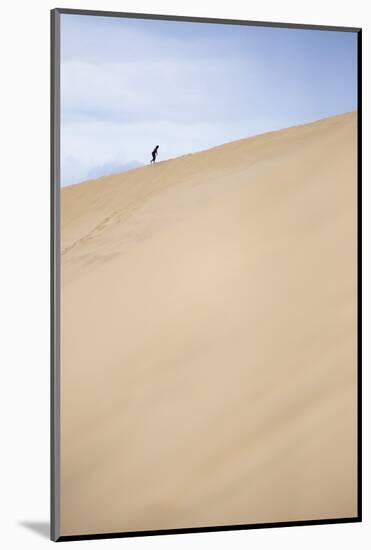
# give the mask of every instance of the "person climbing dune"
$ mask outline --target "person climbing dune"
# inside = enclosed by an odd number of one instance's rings
[[[150,163],[155,163],[156,159],[156,158],[158,154],[159,145],[156,145],[156,146],[152,152],[152,161],[151,159]]]

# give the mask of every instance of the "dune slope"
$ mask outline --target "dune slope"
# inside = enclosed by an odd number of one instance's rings
[[[356,515],[356,114],[349,113],[312,123],[233,142],[206,151],[61,189],[61,523],[62,535],[347,517]]]

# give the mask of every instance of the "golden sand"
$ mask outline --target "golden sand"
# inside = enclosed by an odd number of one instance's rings
[[[356,513],[356,113],[347,114],[226,144],[212,149],[61,189],[62,274],[61,311],[61,535],[351,517]]]

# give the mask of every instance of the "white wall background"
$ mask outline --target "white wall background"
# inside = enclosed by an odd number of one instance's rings
[[[354,26],[363,26],[364,60],[364,180],[363,195],[364,229],[364,383],[364,524],[256,530],[241,532],[199,534],[114,540],[71,542],[69,548],[123,547],[138,550],[147,549],[217,548],[301,549],[334,547],[338,549],[367,548],[367,536],[371,539],[370,516],[370,425],[369,372],[371,354],[369,336],[371,298],[370,294],[371,266],[370,249],[371,217],[370,164],[367,157],[371,150],[370,143],[370,39],[368,29],[371,22],[366,2],[362,0],[345,1],[313,0],[258,0],[246,1],[230,0],[223,2],[191,0],[93,0],[61,1],[60,5],[48,0],[19,0],[2,4],[0,23],[0,134],[1,138],[0,187],[0,259],[1,263],[0,304],[1,341],[0,352],[0,545],[7,550],[15,548],[32,550],[54,544],[36,530],[46,532],[49,515],[49,9],[59,7],[110,10],[302,23]],[[27,523],[35,524],[33,528],[27,527]]]

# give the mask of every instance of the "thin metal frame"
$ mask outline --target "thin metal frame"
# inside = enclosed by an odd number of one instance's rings
[[[51,267],[51,385],[50,393],[51,399],[50,449],[51,470],[50,536],[53,541],[63,541],[116,538],[188,533],[224,531],[329,524],[353,523],[362,521],[362,231],[362,71],[362,29],[357,27],[348,27],[251,21],[209,18],[88,10],[56,8],[51,11],[51,176],[51,234],[50,245]],[[175,21],[286,28],[346,32],[357,33],[357,215],[357,438],[357,516],[351,517],[317,520],[311,520],[203,527],[122,532],[84,534],[69,536],[61,535],[60,524],[60,337],[60,17],[64,14]]]

